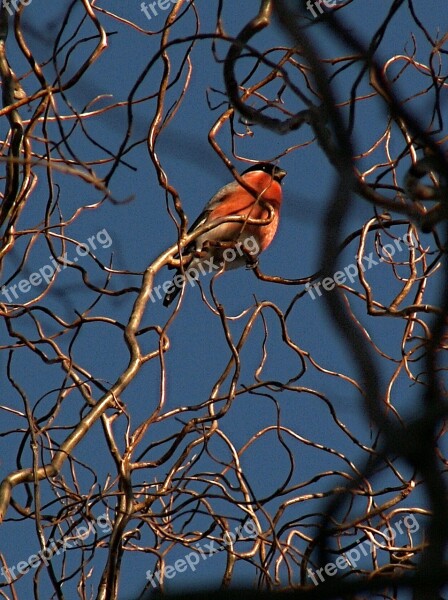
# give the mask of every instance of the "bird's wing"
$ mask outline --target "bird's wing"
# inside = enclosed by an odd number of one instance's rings
[[[228,195],[234,192],[239,188],[239,184],[234,181],[222,187],[208,202],[204,207],[202,211],[190,227],[187,233],[192,233],[195,229],[207,222],[209,216],[225,199]]]
[[[223,202],[228,195],[236,191],[239,186],[239,184],[235,181],[222,187],[207,203],[199,215],[188,230],[189,234],[207,222],[209,217],[213,210]],[[195,250],[196,243],[192,242],[184,249],[183,253],[187,254]],[[176,254],[174,258],[178,259],[180,255]],[[172,266],[167,267],[170,269],[176,268]]]

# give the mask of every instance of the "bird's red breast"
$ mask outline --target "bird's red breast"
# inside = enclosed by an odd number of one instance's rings
[[[268,219],[271,212],[263,205],[266,203],[271,205],[274,212],[273,220],[265,225],[233,223],[226,224],[226,238],[231,239],[243,231],[248,236],[253,235],[258,241],[260,248],[260,252],[266,249],[274,238],[278,225],[280,208],[282,201],[282,189],[280,183],[272,178],[270,174],[260,171],[253,171],[243,175],[243,179],[257,195],[256,197],[240,185],[236,184],[234,189],[225,194],[220,202],[210,214],[209,221],[232,215],[243,215],[250,219]]]

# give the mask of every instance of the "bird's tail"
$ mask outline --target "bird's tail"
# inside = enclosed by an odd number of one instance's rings
[[[166,293],[163,302],[163,306],[167,307],[173,302],[180,292],[181,291],[181,287],[176,286],[172,281],[170,287]],[[179,274],[177,272],[176,276]]]

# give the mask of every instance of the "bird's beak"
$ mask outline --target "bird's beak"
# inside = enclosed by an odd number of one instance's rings
[[[287,175],[287,173],[284,169],[278,168],[276,168],[274,178],[280,182],[281,182],[283,178]]]

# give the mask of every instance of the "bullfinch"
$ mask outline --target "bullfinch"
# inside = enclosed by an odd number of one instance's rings
[[[185,248],[185,255],[190,255],[189,261],[177,270],[163,301],[164,306],[169,306],[179,293],[185,280],[196,280],[201,273],[232,269],[244,266],[250,267],[254,265],[259,254],[269,246],[275,236],[278,225],[282,198],[281,183],[287,172],[272,163],[257,163],[244,171],[241,177],[254,193],[251,194],[235,180],[220,189],[211,199],[188,231],[189,235],[204,224],[230,216],[241,216],[250,219],[270,221],[264,225],[247,222],[229,222],[221,224],[199,236]]]

